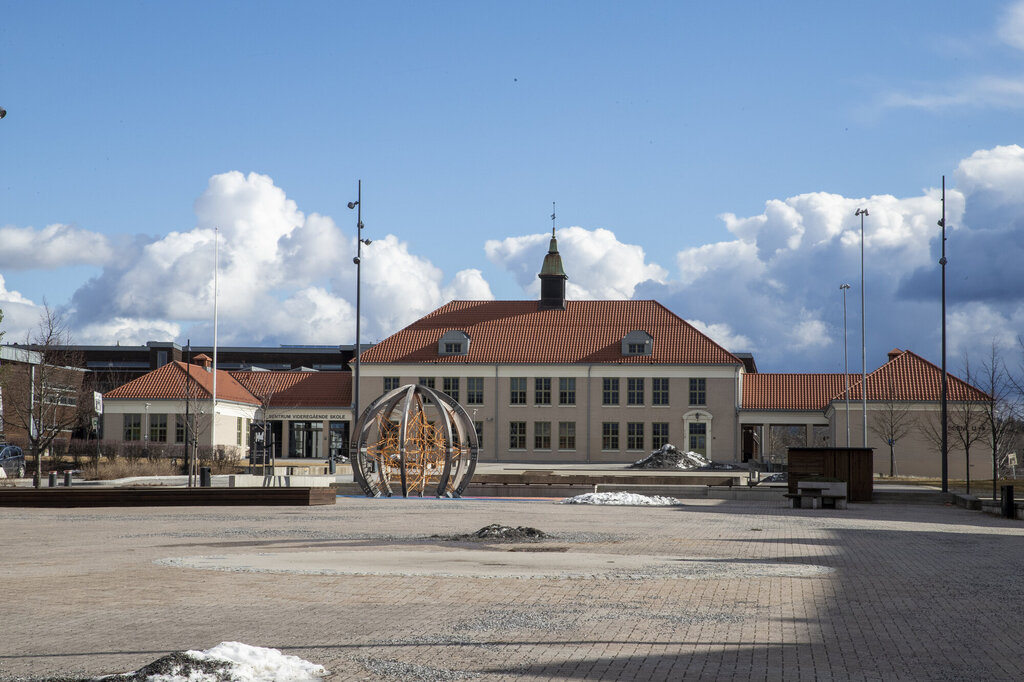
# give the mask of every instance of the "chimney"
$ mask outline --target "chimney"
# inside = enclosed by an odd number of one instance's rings
[[[193,363],[197,364],[208,372],[212,372],[212,358],[205,354],[200,354],[193,357]]]
[[[888,363],[893,361],[903,354],[903,351],[897,348],[895,348],[888,352]]]

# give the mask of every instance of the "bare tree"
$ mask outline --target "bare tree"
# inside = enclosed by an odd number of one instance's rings
[[[948,413],[948,426],[958,443],[965,453],[966,475],[966,493],[970,495],[970,456],[972,445],[983,442],[986,438],[985,407],[977,402],[966,400],[951,403]],[[978,380],[971,368],[969,357],[965,352],[963,359],[963,366],[964,380],[973,387]]]
[[[914,426],[915,420],[910,410],[908,403],[898,400],[894,377],[890,377],[884,397],[881,401],[881,409],[873,412],[870,427],[871,431],[877,435],[889,445],[890,453],[890,477],[894,477],[896,473],[895,454],[895,446],[898,441],[910,433]]]
[[[44,306],[36,331],[29,336],[25,344],[38,356],[29,362],[9,367],[2,378],[6,424],[25,434],[30,454],[35,460],[36,486],[40,484],[42,469],[41,459],[57,439],[69,439],[73,429],[80,424],[89,402],[82,393],[84,372],[80,367],[81,359],[70,349],[69,334],[60,316],[48,306]]]
[[[987,358],[982,364],[982,368],[978,377],[981,383],[980,387],[987,395],[987,399],[982,405],[982,421],[985,437],[991,446],[993,499],[997,499],[997,490],[1000,462],[1004,455],[1012,433],[1011,429],[1020,404],[1020,396],[1006,367],[995,341],[993,341]]]

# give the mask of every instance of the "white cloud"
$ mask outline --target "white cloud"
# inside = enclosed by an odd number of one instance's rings
[[[801,319],[796,324],[788,335],[787,340],[793,350],[803,351],[828,347],[833,341],[829,334],[827,325],[823,320],[813,318],[809,312],[801,310]]]
[[[843,297],[838,285],[849,282],[846,319],[851,360],[859,351],[861,223],[854,210],[869,208],[864,228],[868,363],[876,367],[894,345],[936,360],[939,347],[940,191],[932,186],[909,198],[886,195],[859,198],[818,191],[767,201],[761,214],[721,216],[732,238],[677,251],[674,274],[648,259],[641,246],[622,242],[609,230],[572,227],[559,231],[558,239],[572,298],[650,298],[658,300],[732,351],[755,351],[763,371],[843,371]],[[135,343],[170,338],[207,343],[212,339],[213,224],[220,226],[220,341],[225,344],[348,343],[354,339],[356,241],[328,216],[304,213],[265,175],[231,173],[214,177],[197,203],[198,226],[159,238],[126,244],[117,261],[77,291],[73,303],[78,341],[92,343]],[[977,151],[962,161],[947,192],[949,348],[976,351],[992,341],[1008,344],[1024,327],[1024,199],[1024,148],[1013,145]],[[362,337],[367,343],[384,337],[451,299],[493,299],[484,272],[469,268],[448,276],[394,235],[384,235],[362,250]],[[529,299],[538,297],[538,273],[551,236],[536,233],[485,242],[486,258],[514,275]],[[38,307],[15,292],[6,292],[0,279],[0,304],[10,316],[4,326],[28,330],[38,319]]]
[[[188,336],[207,343],[212,340],[215,228],[219,254],[217,293],[220,342],[237,344],[270,343],[350,343],[355,338],[356,235],[344,233],[330,217],[314,213],[305,215],[268,176],[234,171],[212,177],[206,190],[195,203],[197,225],[190,230],[173,232],[159,239],[129,245],[119,259],[75,293],[72,306],[79,336],[91,343],[136,343]],[[362,247],[362,337],[364,341],[388,335],[452,298],[493,298],[489,287],[480,270],[463,270],[445,285],[443,272],[425,259],[410,252],[407,243],[390,234]]]
[[[1017,49],[1024,50],[1024,2],[1016,2],[1007,7],[999,23],[998,34],[1000,39],[1007,44]]]
[[[150,319],[118,317],[82,326],[74,330],[73,339],[75,343],[87,345],[91,344],[102,345],[117,343],[121,345],[145,345],[146,341],[175,339],[179,338],[181,331],[180,325],[161,319]]]
[[[112,251],[106,236],[63,224],[53,224],[39,230],[29,227],[0,226],[0,267],[10,270],[47,269],[78,265],[103,265],[111,259]]]
[[[648,262],[641,246],[620,242],[612,232],[606,229],[587,230],[581,227],[568,227],[557,231],[558,247],[568,279],[566,291],[568,297],[578,299],[627,299],[632,297],[637,286],[646,281],[664,282],[668,272],[659,265]],[[508,237],[503,240],[488,240],[485,244],[485,252],[492,263],[512,273],[528,295],[535,297],[539,295],[540,284],[537,276],[550,242],[550,234]]]
[[[446,301],[457,300],[493,300],[494,296],[481,271],[477,269],[468,269],[457,272],[451,283],[442,290],[442,299]]]
[[[3,276],[0,274],[0,309],[3,313],[3,317],[0,321],[0,332],[4,332],[1,343],[13,343],[26,341],[31,333],[38,325],[43,308],[22,295],[18,291],[8,290]]]
[[[991,108],[1014,109],[1024,108],[1024,76],[979,74],[950,82],[929,85],[924,92],[891,92],[883,96],[879,103],[882,108],[907,108],[934,111],[955,108]],[[1004,43],[1019,50],[1024,50],[1024,2],[1017,2],[1007,7],[997,23],[996,36]],[[987,43],[993,43],[990,38]]]
[[[1024,193],[1020,190],[1024,184],[1024,148],[1018,145],[1008,145],[986,150],[979,150],[959,163],[956,173],[957,185],[962,192],[972,194],[983,192],[993,193],[993,198],[1001,203],[1024,204]]]
[[[998,349],[1011,350],[1017,348],[1017,340],[1024,326],[1024,305],[1019,304],[1008,310],[1001,310],[987,304],[981,303],[956,309],[947,317],[947,333],[950,340],[948,355],[952,358],[959,358],[966,352],[976,361],[984,355],[994,341]]]
[[[750,352],[756,350],[756,347],[750,339],[742,334],[738,334],[726,323],[707,324],[700,320],[692,319],[687,321],[694,326],[697,330],[706,335],[721,346],[735,352]]]

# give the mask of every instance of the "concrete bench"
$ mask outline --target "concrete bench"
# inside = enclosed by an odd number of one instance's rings
[[[786,497],[792,500],[793,508],[816,509],[824,508],[847,509],[847,496],[846,483],[840,482],[808,481],[799,481],[797,485],[797,493],[785,493]]]
[[[847,499],[846,495],[823,493],[819,491],[806,491],[808,492],[792,494],[790,493],[785,493],[785,497],[792,499],[793,503],[793,508],[816,509],[822,508],[847,509]]]

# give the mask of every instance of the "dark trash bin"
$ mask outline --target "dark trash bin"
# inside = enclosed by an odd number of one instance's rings
[[[1013,519],[1015,515],[1014,486],[1010,485],[1005,485],[1001,487],[1002,495],[1002,507],[1001,505],[1002,516]]]

